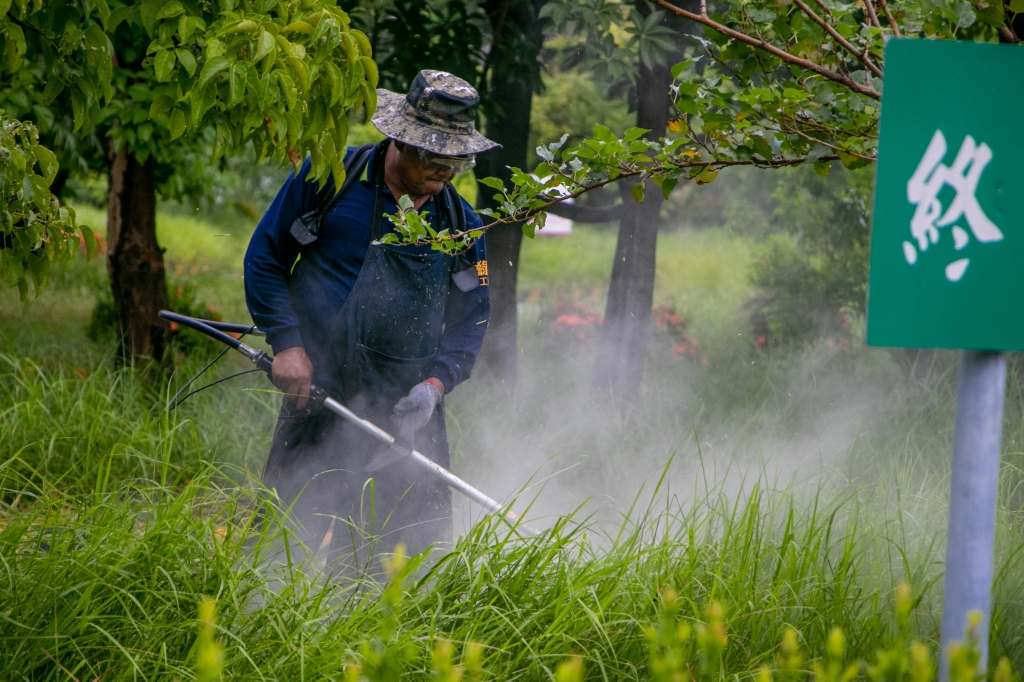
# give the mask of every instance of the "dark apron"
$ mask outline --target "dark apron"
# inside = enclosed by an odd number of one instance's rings
[[[390,552],[401,541],[409,554],[421,552],[432,543],[450,541],[452,530],[451,491],[446,485],[407,459],[376,472],[372,479],[363,473],[364,466],[381,450],[383,445],[327,410],[294,414],[283,408],[264,474],[264,485],[276,489],[284,503],[292,506],[292,515],[300,524],[300,538],[315,551],[334,521],[329,553],[333,559],[353,558],[365,568],[373,553]],[[418,253],[409,247],[379,244],[384,164],[382,158],[377,169],[372,240],[354,287],[331,325],[321,358],[313,358],[314,382],[360,415],[394,434],[399,427],[392,419],[393,405],[426,377],[441,338],[454,259],[440,252]],[[416,433],[414,448],[448,469],[449,452],[442,401],[428,424]]]

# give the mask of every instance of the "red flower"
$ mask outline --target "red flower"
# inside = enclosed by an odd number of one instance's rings
[[[652,310],[652,315],[655,326],[660,328],[677,327],[681,326],[683,322],[683,316],[668,306],[657,306]]]
[[[590,326],[594,323],[592,321],[576,314],[561,314],[556,317],[554,324],[557,325],[562,325],[571,327],[582,326]]]

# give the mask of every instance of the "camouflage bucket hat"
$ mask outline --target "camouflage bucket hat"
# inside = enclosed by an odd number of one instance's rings
[[[466,81],[443,71],[423,70],[414,79],[406,96],[383,89],[377,89],[378,105],[371,121],[380,132],[389,138],[442,155],[455,156],[480,153],[501,146],[478,133],[475,128],[475,117],[479,96],[476,90]]]

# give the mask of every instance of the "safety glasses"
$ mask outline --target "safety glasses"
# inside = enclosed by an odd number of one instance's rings
[[[448,156],[437,154],[421,148],[416,148],[418,154],[427,169],[432,171],[451,170],[457,173],[469,170],[475,167],[475,155],[471,154],[459,156]]]

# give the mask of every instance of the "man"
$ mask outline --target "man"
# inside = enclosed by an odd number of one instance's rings
[[[476,154],[499,146],[474,130],[478,94],[468,83],[445,72],[424,70],[416,76],[406,96],[378,89],[378,108],[371,121],[388,139],[370,148],[349,149],[346,158],[347,177],[339,192],[332,179],[323,190],[307,180],[310,160],[285,183],[253,234],[245,259],[245,290],[251,317],[265,332],[274,352],[272,382],[286,394],[263,480],[275,489],[302,522],[302,539],[314,549],[329,544],[332,556],[344,556],[362,547],[367,536],[383,539],[387,551],[401,540],[412,553],[451,536],[451,492],[405,458],[368,476],[363,469],[381,450],[380,444],[329,412],[308,407],[310,383],[326,389],[362,416],[387,429],[400,423],[399,435],[442,466],[450,466],[442,397],[470,375],[486,329],[489,305],[483,238],[469,252],[453,257],[420,245],[384,245],[378,240],[394,227],[382,214],[396,214],[398,199],[408,195],[417,211],[426,211],[435,229],[475,229],[482,222],[450,184],[456,172],[473,167]]]

